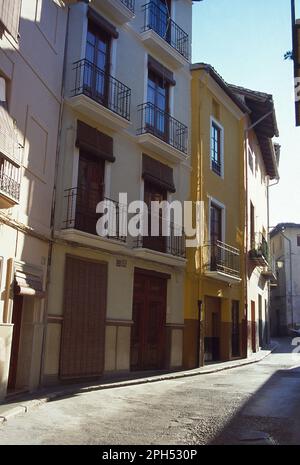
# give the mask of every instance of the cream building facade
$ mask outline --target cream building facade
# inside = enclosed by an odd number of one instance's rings
[[[279,180],[278,163],[279,165],[280,146],[274,142],[273,138],[279,136],[273,99],[272,95],[235,86],[230,87],[251,111],[246,121],[244,131],[245,158],[244,165],[244,186],[245,226],[245,253],[247,257],[245,261],[246,289],[246,294],[247,332],[247,347],[245,351],[248,355],[269,344],[270,331],[269,324],[270,284],[275,278],[274,260],[270,251],[269,230],[269,188],[270,184]]]
[[[165,1],[157,0],[146,3],[142,0],[97,0],[88,2],[68,2],[68,27],[65,63],[64,98],[55,201],[54,240],[51,256],[51,268],[47,316],[47,330],[43,371],[43,383],[48,384],[71,379],[89,379],[108,374],[142,370],[172,369],[182,367],[184,278],[186,262],[183,238],[127,238],[117,230],[107,239],[96,234],[96,224],[100,216],[96,211],[96,205],[100,200],[112,201],[117,213],[117,224],[125,222],[124,203],[118,203],[119,192],[127,193],[128,201],[144,200],[147,204],[152,200],[186,200],[189,194],[190,158],[190,61],[192,2],[188,0]]]
[[[0,5],[1,36],[0,41],[1,120],[0,125],[0,328],[0,399],[10,392],[34,389],[39,386],[43,352],[48,260],[51,234],[51,214],[58,129],[60,112],[66,13],[59,3],[50,0],[14,1],[1,0]]]

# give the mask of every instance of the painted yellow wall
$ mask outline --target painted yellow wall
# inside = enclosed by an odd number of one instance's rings
[[[204,241],[209,243],[209,198],[211,197],[226,206],[225,242],[232,246],[243,250],[244,242],[244,164],[243,115],[236,105],[205,70],[193,70],[192,75],[192,165],[191,200],[203,201],[205,205],[204,236]],[[194,334],[185,335],[184,358],[187,366],[190,366],[192,358],[188,351],[195,350],[195,343],[189,342],[191,336],[195,338],[196,330],[191,330],[191,320],[194,320],[195,329],[198,323],[198,299],[203,301],[204,318],[205,310],[204,303],[206,295],[221,298],[221,316],[222,322],[231,323],[231,300],[240,300],[240,320],[242,319],[244,304],[244,279],[239,283],[229,286],[229,284],[216,279],[208,278],[204,275],[202,248],[198,249],[188,249],[187,254],[188,262],[187,266],[185,296],[185,320],[189,328],[186,332],[193,331]],[[224,129],[224,178],[217,175],[210,168],[210,138],[211,116],[213,116]],[[243,277],[244,262],[241,254],[241,268]]]

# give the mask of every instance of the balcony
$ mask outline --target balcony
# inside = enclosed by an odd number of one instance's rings
[[[269,249],[268,244],[264,236],[260,233],[252,240],[251,249],[249,252],[249,258],[252,263],[259,267],[268,267],[269,265]]]
[[[114,244],[119,243],[126,244],[126,236],[121,233],[124,228],[126,218],[125,209],[117,202],[111,199],[102,197],[98,190],[82,188],[72,188],[64,191],[64,204],[62,231],[61,235],[67,239],[99,247],[105,243],[105,248],[117,251],[119,247],[115,248]],[[104,237],[97,234],[96,227],[97,223],[102,214],[96,212],[97,204],[101,201],[105,201],[107,209],[109,207],[109,234]]]
[[[130,125],[130,112],[131,90],[125,85],[113,77],[109,75],[92,63],[85,59],[74,62],[72,70],[74,74],[75,85],[70,96],[67,100],[70,106],[96,121],[100,119],[103,124],[110,128],[115,130],[128,128]]]
[[[204,274],[209,277],[230,283],[238,283],[241,281],[240,262],[240,253],[238,249],[220,241],[216,241],[214,244],[208,244],[203,247],[204,263]]]
[[[118,24],[122,25],[132,20],[135,16],[135,0],[95,0],[95,6],[106,13],[112,16]]]
[[[175,68],[178,68],[188,64],[190,60],[190,47],[189,36],[167,15],[165,11],[154,2],[150,1],[142,7],[144,14],[144,23],[141,36],[143,42],[150,50],[157,53],[166,62],[171,66]]]
[[[135,241],[135,254],[140,258],[147,259],[169,265],[184,267],[186,263],[185,235],[182,226],[178,226],[171,222],[166,220],[165,225],[169,230],[167,235],[162,235],[161,230],[161,219],[160,222],[160,235],[156,236],[151,236],[151,219],[149,215],[148,224],[148,228],[149,236],[139,236]]]
[[[18,203],[20,196],[20,181],[19,179],[20,175],[20,171],[19,167],[15,165],[5,158],[0,155],[0,208],[9,208]]]
[[[148,102],[138,106],[138,119],[140,122],[140,127],[137,132],[138,138],[138,142],[142,144],[145,148],[153,151],[161,155],[165,158],[171,161],[182,161],[186,159],[187,155],[188,128],[170,115],[156,106],[149,102]]]

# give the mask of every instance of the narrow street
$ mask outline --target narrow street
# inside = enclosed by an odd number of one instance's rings
[[[276,351],[259,363],[223,372],[170,381],[92,392],[59,399],[48,403],[25,414],[11,419],[0,427],[0,444],[175,444],[300,444],[300,354],[291,353],[294,348],[291,344],[292,339],[283,339]]]

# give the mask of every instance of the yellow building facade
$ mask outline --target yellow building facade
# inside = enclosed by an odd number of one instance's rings
[[[196,64],[192,66],[192,153],[191,198],[193,202],[202,202],[201,235],[201,244],[196,248],[188,248],[187,253],[188,263],[186,276],[185,305],[184,367],[191,368],[213,361],[223,361],[242,357],[244,350],[243,340],[248,336],[244,334],[245,304],[245,267],[243,250],[245,242],[244,233],[245,213],[244,164],[244,129],[245,119],[248,109],[230,90],[222,79],[210,65]]]

